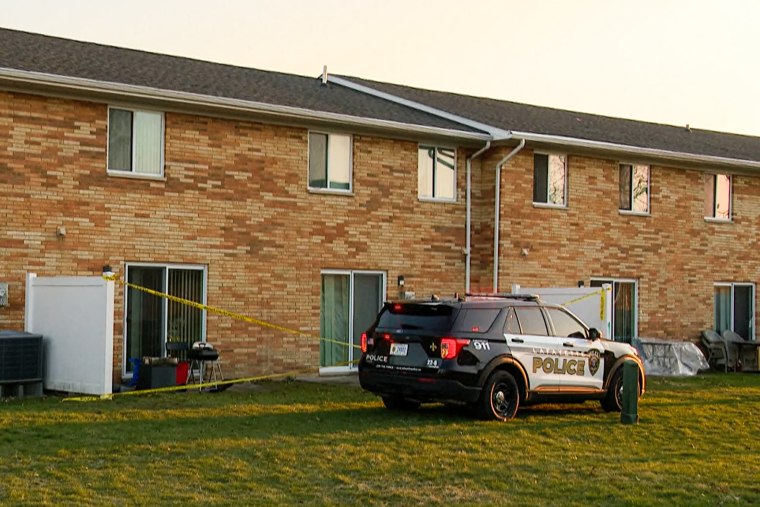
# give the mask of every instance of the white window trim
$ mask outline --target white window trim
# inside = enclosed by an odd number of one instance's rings
[[[630,165],[633,169],[636,166],[648,166],[647,193],[647,212],[636,211],[632,209],[628,210],[618,208],[619,214],[623,215],[638,216],[651,216],[651,191],[652,169],[652,165],[646,163],[621,160],[618,163],[618,179],[620,176],[620,165]],[[633,203],[633,186],[631,183],[630,194],[631,203]]]
[[[164,282],[167,286],[169,269],[185,269],[203,271],[203,299],[202,304],[207,306],[208,288],[208,268],[206,265],[192,264],[156,263],[144,262],[126,262],[125,267],[123,280],[128,282],[129,269],[132,267],[142,267],[165,268],[165,277]],[[122,370],[121,374],[123,379],[131,379],[133,374],[127,372],[127,310],[128,286],[124,283],[123,298],[123,317],[122,356]],[[201,336],[204,343],[207,339],[207,315],[204,309],[201,328]],[[168,299],[162,297],[164,315],[168,314]],[[165,354],[165,341],[161,352]]]
[[[161,110],[146,108],[136,108],[127,106],[113,105],[109,105],[107,111],[106,124],[107,122],[106,143],[106,157],[107,175],[111,176],[138,179],[166,181],[165,172],[165,113]],[[128,171],[111,169],[108,167],[110,144],[110,111],[114,109],[129,111],[133,113],[138,112],[160,113],[161,119],[160,167],[160,174],[155,175],[140,173],[134,173],[134,166]],[[131,147],[133,165],[135,160],[134,153],[135,148],[134,143],[134,131],[133,129]]]
[[[378,270],[361,270],[339,269],[324,269],[320,271],[320,285],[323,275],[342,275],[349,276],[349,320],[348,325],[351,332],[353,331],[354,305],[354,275],[359,274],[382,275],[382,280],[381,285],[382,291],[381,300],[385,302],[387,294],[387,272]],[[343,366],[319,367],[319,374],[329,374],[351,372],[355,372],[359,365],[351,363],[347,366]],[[356,352],[355,348],[350,345],[350,361],[356,360],[353,356]],[[350,336],[352,344],[354,336]],[[318,357],[318,362],[322,361]],[[321,288],[320,290],[320,298],[321,296]]]
[[[633,327],[632,338],[639,338],[639,327],[638,329],[640,308],[639,299],[639,280],[631,278],[619,278],[598,276],[589,277],[591,282],[595,281],[608,282],[611,284],[611,291],[614,291],[614,282],[625,283],[634,283],[634,299],[635,311],[633,317]],[[614,321],[613,321],[610,339],[614,339]],[[614,299],[611,306],[613,319],[614,319]]]
[[[563,204],[560,205],[547,202],[538,202],[533,201],[533,207],[536,208],[564,209],[568,209],[569,193],[569,157],[566,153],[546,151],[534,151],[534,156],[536,155],[557,156],[564,157],[564,175]],[[547,185],[547,200],[548,202],[548,183]],[[532,170],[535,171],[535,165]],[[547,182],[548,180],[548,173],[547,175]],[[535,186],[535,181],[533,183]]]
[[[752,282],[716,282],[712,284],[714,289],[717,287],[729,287],[731,290],[731,301],[730,324],[731,331],[734,329],[734,307],[735,301],[734,292],[734,288],[738,286],[743,287],[752,287],[752,305],[751,309],[752,315],[752,328],[755,336],[749,339],[752,341],[756,340],[757,336],[756,321],[756,300],[757,296],[756,291],[756,284]],[[713,323],[715,320],[715,310],[716,310],[714,301],[715,293],[713,289]]]
[[[704,219],[706,222],[726,224],[733,222],[734,210],[734,175],[727,173],[717,173],[706,173],[708,177],[713,178],[713,185],[715,184],[715,177],[721,175],[729,177],[729,216],[726,218],[720,218],[715,216],[715,208],[718,202],[713,202],[713,216],[705,216]],[[713,187],[713,193],[715,193],[715,188]]]
[[[353,158],[354,138],[353,134],[345,132],[337,131],[309,130],[307,134],[307,169],[306,174],[307,188],[310,193],[319,194],[325,194],[349,196],[354,196],[353,183]],[[314,187],[310,185],[310,151],[311,134],[320,134],[328,136],[328,153],[329,151],[329,138],[333,135],[349,136],[349,189],[341,189],[329,188],[329,156],[325,168],[328,188]]]
[[[418,159],[419,161],[419,150],[424,147],[426,148],[443,149],[452,150],[454,153],[454,164],[453,187],[453,197],[420,196],[419,182],[418,184],[417,195],[418,201],[436,203],[457,203],[458,187],[458,152],[457,148],[449,145],[434,143],[418,143],[417,150]],[[417,173],[419,179],[419,162],[418,162]]]

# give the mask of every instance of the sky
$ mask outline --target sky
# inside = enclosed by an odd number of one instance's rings
[[[307,76],[318,76],[326,64],[330,73],[597,114],[760,136],[760,0],[307,0],[126,0],[0,0],[0,26],[93,42]]]

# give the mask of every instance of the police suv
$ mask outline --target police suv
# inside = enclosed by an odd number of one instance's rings
[[[644,370],[636,349],[626,344],[603,339],[595,328],[590,328],[565,308],[544,302],[532,295],[490,295],[444,300],[416,300],[385,303],[375,322],[361,337],[362,357],[359,364],[359,379],[363,388],[381,396],[388,409],[414,409],[424,402],[464,403],[473,408],[484,419],[508,420],[514,417],[520,405],[544,402],[560,402],[598,399],[606,411],[620,411],[622,406],[622,367],[625,360],[632,359],[639,367],[639,395],[643,395],[645,384]]]

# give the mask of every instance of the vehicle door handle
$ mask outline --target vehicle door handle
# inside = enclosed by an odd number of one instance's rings
[[[516,343],[524,343],[524,340],[522,339],[517,338],[513,338],[512,341]]]
[[[571,342],[565,342],[564,341],[563,346],[568,347],[574,347],[574,344]]]

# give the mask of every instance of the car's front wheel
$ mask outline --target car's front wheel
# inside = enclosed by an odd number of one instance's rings
[[[613,376],[610,382],[606,396],[601,401],[601,405],[604,410],[609,412],[613,412],[615,411],[620,412],[622,409],[623,383],[623,373],[622,368],[619,368]]]
[[[396,396],[383,396],[382,399],[384,404],[387,409],[392,410],[404,410],[409,411],[418,409],[420,405],[420,402],[415,401]]]
[[[478,407],[479,414],[482,419],[489,420],[493,420],[506,421],[514,417],[519,406],[520,397],[517,383],[512,375],[506,371],[497,371],[490,376],[484,387]]]

